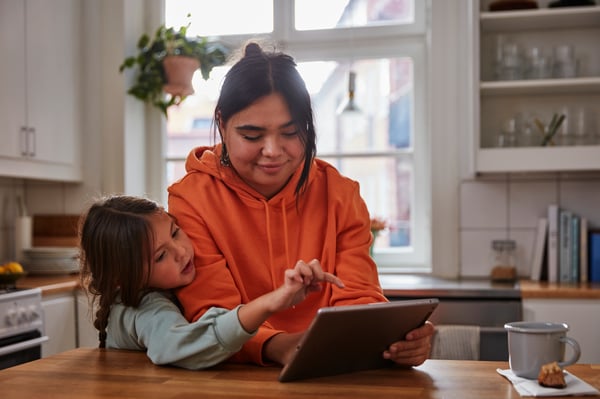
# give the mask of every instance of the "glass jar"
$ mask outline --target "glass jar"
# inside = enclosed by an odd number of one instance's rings
[[[516,267],[516,242],[513,240],[493,240],[492,243],[491,260],[491,264],[492,268],[499,267]]]
[[[517,140],[516,121],[514,117],[505,121],[504,122],[501,130],[497,137],[496,147],[515,147],[517,144]]]

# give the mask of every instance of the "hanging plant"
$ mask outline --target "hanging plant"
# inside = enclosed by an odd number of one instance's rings
[[[229,51],[226,47],[219,43],[210,41],[206,38],[198,36],[194,37],[186,37],[189,24],[176,30],[171,27],[160,26],[152,39],[146,34],[142,35],[137,44],[138,55],[127,57],[119,67],[119,71],[123,72],[126,68],[137,68],[136,82],[129,88],[128,93],[141,100],[152,104],[160,109],[166,117],[169,106],[180,104],[189,95],[194,93],[191,87],[191,79],[194,71],[200,68],[203,79],[207,80],[213,68],[224,64]],[[186,79],[184,83],[174,82],[173,77],[168,77],[165,66],[170,65],[174,58],[179,59],[192,68],[186,73]]]

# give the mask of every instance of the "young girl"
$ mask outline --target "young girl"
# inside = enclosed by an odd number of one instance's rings
[[[242,346],[272,314],[301,302],[309,292],[321,290],[321,282],[331,283],[343,288],[343,283],[335,276],[323,272],[318,262],[298,262],[294,269],[285,270],[284,283],[278,288],[232,310],[213,307],[197,321],[190,323],[183,317],[170,290],[189,284],[195,278],[194,251],[190,239],[165,210],[154,202],[143,198],[127,196],[111,196],[96,202],[81,219],[80,241],[81,251],[81,276],[83,285],[93,297],[92,303],[97,309],[94,325],[99,331],[100,347],[140,350],[145,350],[154,364],[170,364],[189,369],[207,368],[223,361],[238,351]]]

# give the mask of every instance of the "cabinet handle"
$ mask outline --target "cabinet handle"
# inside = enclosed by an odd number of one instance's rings
[[[28,130],[28,155],[32,157],[36,156],[36,131],[34,127],[30,127]]]
[[[20,151],[22,156],[27,156],[28,154],[28,133],[29,135],[28,129],[25,125],[20,128]]]

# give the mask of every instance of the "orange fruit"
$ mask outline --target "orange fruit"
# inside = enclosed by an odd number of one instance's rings
[[[5,271],[6,271],[9,273],[23,273],[24,271],[22,265],[17,262],[8,262],[4,267]]]

